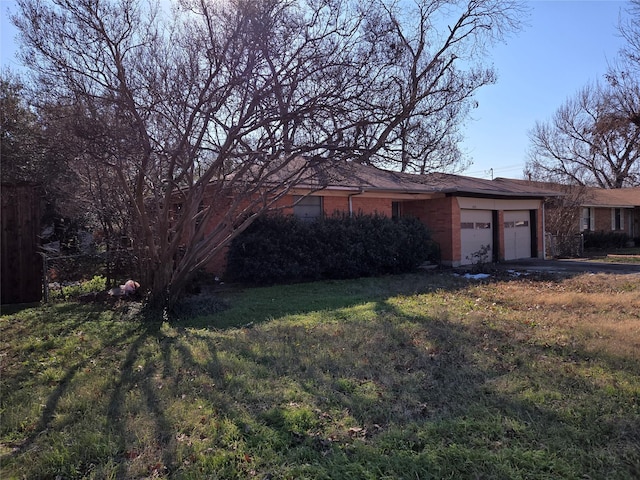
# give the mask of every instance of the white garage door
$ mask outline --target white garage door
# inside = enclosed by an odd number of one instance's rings
[[[523,211],[504,211],[504,231],[505,253],[505,260],[527,258],[531,258],[531,235],[530,214],[528,210]]]
[[[493,243],[492,210],[477,210],[461,209],[461,264],[471,264],[492,261]]]

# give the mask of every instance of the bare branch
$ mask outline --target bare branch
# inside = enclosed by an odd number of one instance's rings
[[[66,106],[74,112],[79,159],[87,169],[95,162],[95,169],[82,177],[92,184],[103,174],[117,181],[117,189],[131,218],[134,245],[141,260],[142,283],[151,289],[155,301],[175,300],[190,275],[220,250],[259,213],[275,208],[291,187],[310,173],[296,160],[306,156],[317,167],[323,162],[346,161],[388,165],[407,171],[453,170],[461,165],[459,126],[473,106],[474,91],[495,80],[494,72],[476,63],[488,46],[519,26],[522,10],[518,2],[492,0],[399,2],[392,0],[179,0],[169,12],[146,0],[18,0],[22,12],[13,18],[23,37],[23,58],[32,69],[43,100]]]

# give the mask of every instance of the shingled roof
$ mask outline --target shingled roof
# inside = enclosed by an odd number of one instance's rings
[[[308,171],[303,180],[297,184],[298,188],[337,190],[351,190],[359,192],[376,192],[414,194],[468,194],[492,197],[520,197],[536,198],[562,195],[557,190],[547,189],[515,180],[503,179],[489,180],[459,175],[438,173],[420,175],[386,170],[371,166],[348,162],[329,164],[323,163],[311,163],[307,165]]]
[[[585,194],[583,205],[593,207],[601,206],[604,207],[618,207],[623,208],[640,207],[640,188],[603,189],[595,188],[588,188]]]
[[[528,188],[533,187],[564,193],[570,193],[574,188],[582,197],[581,204],[586,207],[612,207],[627,208],[640,207],[640,187],[629,187],[617,189],[605,189],[596,187],[574,186],[549,182],[541,182],[526,180],[518,180],[504,179],[500,178],[495,181],[506,181],[512,184],[517,183],[524,185]]]

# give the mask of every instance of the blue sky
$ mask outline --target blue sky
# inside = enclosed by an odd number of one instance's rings
[[[494,177],[521,178],[529,145],[528,133],[534,126],[536,121],[547,121],[566,100],[590,82],[601,81],[609,63],[614,60],[619,49],[623,44],[617,29],[618,19],[627,2],[607,0],[593,1],[528,1],[531,11],[528,27],[505,45],[500,45],[491,51],[491,59],[498,72],[497,84],[481,88],[476,97],[480,105],[472,114],[474,120],[469,122],[465,130],[466,140],[463,146],[475,162],[464,174],[491,179],[492,169]]]
[[[529,141],[528,133],[537,121],[547,121],[566,100],[587,84],[603,78],[608,62],[612,62],[623,43],[616,28],[619,16],[624,13],[625,1],[605,0],[533,0],[527,2],[531,8],[531,15],[526,28],[506,44],[499,45],[491,51],[489,60],[498,71],[498,79],[495,85],[483,87],[476,95],[480,107],[472,111],[472,118],[464,129],[466,139],[462,146],[474,163],[463,173],[473,176],[486,178],[497,177],[521,178],[524,167]],[[15,69],[20,67],[13,56],[15,52],[14,40],[15,32],[8,19],[7,10],[16,11],[14,0],[0,0],[0,64]]]

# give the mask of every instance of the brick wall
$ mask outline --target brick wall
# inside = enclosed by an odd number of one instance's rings
[[[447,197],[438,199],[402,202],[402,214],[416,217],[426,225],[431,232],[433,240],[439,244],[441,252],[441,257],[444,263],[450,263],[454,264],[460,261],[461,243],[459,223],[460,225],[460,210],[457,203],[453,197]]]
[[[325,216],[331,217],[333,215],[338,212],[348,212],[348,197],[325,196],[323,199],[323,208]]]
[[[498,250],[497,255],[498,261],[503,261],[505,257],[504,218],[504,211],[498,210],[497,213],[497,225],[494,225],[494,241],[497,234],[498,242]]]
[[[392,200],[388,198],[373,198],[358,196],[352,196],[352,206],[354,214],[364,214],[369,215],[376,214],[383,215],[388,217],[392,217]]]
[[[603,231],[607,232],[612,230],[611,209],[609,208],[594,208],[594,231]]]
[[[352,211],[354,215],[361,214],[377,214],[392,217],[392,199],[368,197],[356,195],[352,195],[351,198]],[[330,217],[337,213],[349,213],[349,197],[346,195],[342,196],[323,196],[323,212],[326,217]],[[287,195],[277,203],[281,206],[289,205],[293,203],[293,199],[291,195]],[[282,214],[293,214],[293,209],[289,208],[282,209]]]

